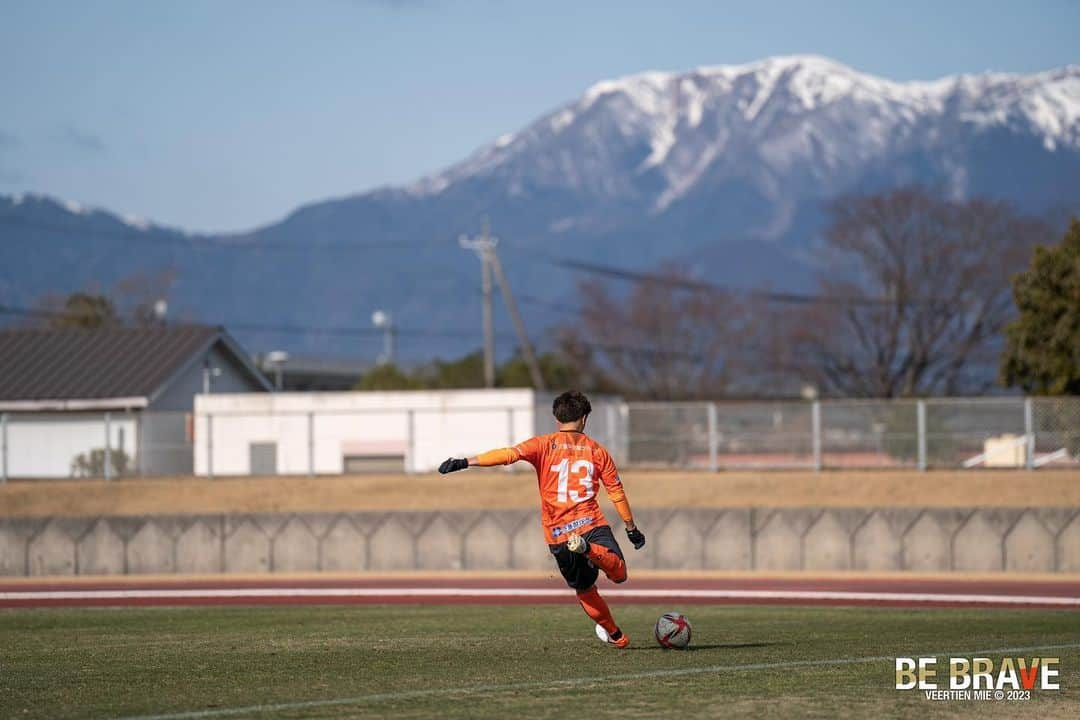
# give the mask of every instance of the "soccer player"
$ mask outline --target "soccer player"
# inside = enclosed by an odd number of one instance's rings
[[[587,615],[595,621],[600,639],[619,648],[627,647],[630,639],[616,624],[606,603],[599,594],[595,585],[599,568],[614,583],[626,582],[627,570],[623,554],[596,500],[598,479],[624,522],[629,540],[637,550],[645,546],[645,536],[636,526],[614,462],[607,450],[583,432],[592,408],[586,396],[576,391],[566,391],[554,400],[553,413],[559,425],[556,432],[531,438],[514,447],[492,450],[470,458],[449,458],[440,465],[439,472],[444,474],[475,466],[507,465],[523,460],[535,467],[541,499],[541,515],[548,546],[567,584],[576,591],[579,602]]]

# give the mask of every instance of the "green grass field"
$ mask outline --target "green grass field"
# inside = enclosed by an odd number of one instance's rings
[[[650,637],[651,622],[667,607],[635,606],[616,608],[616,616],[635,642],[631,650],[619,651],[600,644],[579,608],[568,606],[367,606],[184,608],[0,611],[0,716],[7,718],[123,717],[173,714],[193,718],[240,717],[297,718],[393,717],[398,718],[509,717],[527,718],[778,717],[1080,717],[1080,614],[1066,611],[1038,611],[682,606],[695,626],[692,652],[661,651]],[[984,652],[996,649],[1066,644],[1078,647],[1015,654],[1061,657],[1060,691],[1039,693],[1027,702],[931,702],[917,691],[896,692],[892,656]]]

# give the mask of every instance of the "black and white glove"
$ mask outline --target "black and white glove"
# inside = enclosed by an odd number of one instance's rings
[[[465,469],[469,466],[468,460],[465,458],[448,458],[439,466],[438,470],[440,474],[445,474]]]
[[[628,538],[636,550],[640,550],[646,543],[645,535],[638,529],[635,527],[633,528],[627,528],[626,532]]]

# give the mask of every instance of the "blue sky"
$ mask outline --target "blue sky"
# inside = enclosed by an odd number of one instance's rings
[[[458,160],[483,143],[519,128],[603,79],[651,69],[678,70],[704,65],[748,62],[774,54],[817,53],[892,79],[929,79],[960,72],[1032,72],[1080,61],[1074,32],[1080,25],[1080,0],[789,2],[496,2],[492,0],[326,0],[257,2],[193,0],[183,2],[0,0],[0,193],[42,192],[195,230],[244,229],[274,221],[303,203],[409,181]]]

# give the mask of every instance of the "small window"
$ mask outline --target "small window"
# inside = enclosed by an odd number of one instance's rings
[[[277,475],[277,443],[272,442],[270,443],[252,443],[249,446],[250,468],[250,475]]]

